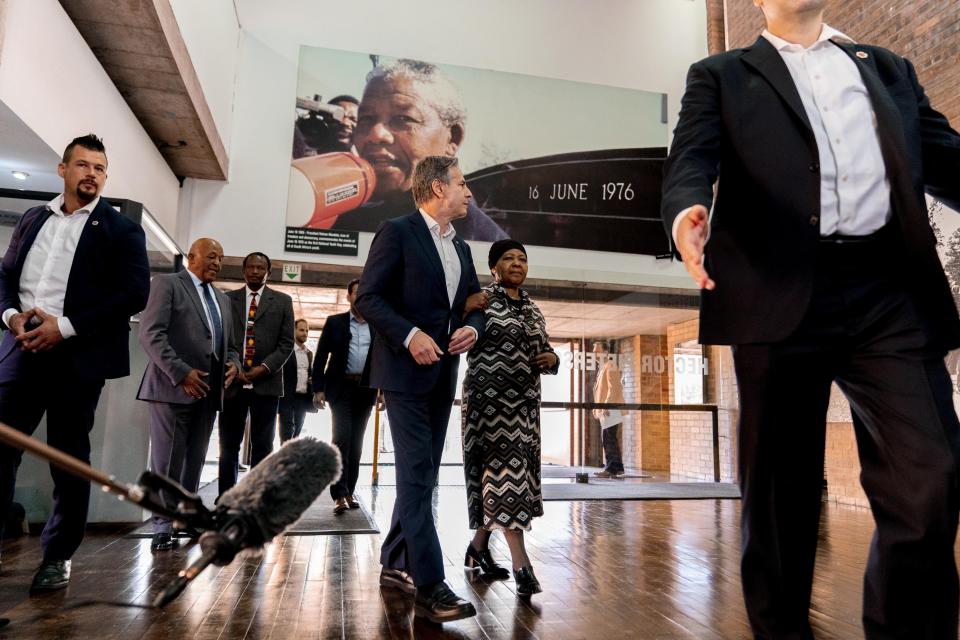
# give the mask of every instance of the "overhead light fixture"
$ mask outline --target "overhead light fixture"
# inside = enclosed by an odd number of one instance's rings
[[[30,174],[24,171],[15,170],[10,172],[13,176],[13,177],[19,180],[26,180]]]
[[[176,244],[166,231],[159,225],[149,212],[143,211],[141,219],[141,224],[149,230],[164,246],[168,251],[174,255],[184,255],[180,248]]]

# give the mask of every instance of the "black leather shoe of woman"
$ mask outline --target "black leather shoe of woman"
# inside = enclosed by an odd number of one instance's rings
[[[533,571],[532,566],[525,566],[515,571],[514,575],[516,583],[516,595],[522,597],[528,597],[534,594],[542,592],[541,586]]]
[[[481,551],[476,550],[472,544],[468,544],[465,556],[464,565],[466,569],[471,570],[479,569],[483,575],[496,579],[508,579],[510,574],[509,570],[495,562],[489,550],[485,549]]]

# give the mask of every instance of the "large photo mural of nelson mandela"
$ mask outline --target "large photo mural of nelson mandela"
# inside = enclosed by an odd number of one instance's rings
[[[356,256],[359,233],[373,233],[384,220],[411,213],[414,207],[410,191],[414,168],[419,160],[430,155],[458,156],[473,197],[466,217],[453,223],[460,238],[490,242],[509,236],[531,245],[654,255],[669,253],[669,243],[659,218],[660,177],[667,139],[666,106],[663,94],[622,88],[312,47],[301,47],[295,110],[291,108],[292,156],[286,223],[286,250]]]

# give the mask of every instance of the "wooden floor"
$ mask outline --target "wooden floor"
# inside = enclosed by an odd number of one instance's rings
[[[617,639],[750,638],[738,584],[739,501],[731,500],[548,502],[545,517],[536,520],[527,545],[545,591],[526,603],[515,597],[513,581],[470,582],[460,567],[468,539],[463,487],[441,486],[438,490],[438,517],[450,585],[477,605],[478,617],[437,627],[412,616],[412,600],[378,588],[380,535],[283,537],[259,558],[239,560],[224,568],[209,567],[179,599],[162,611],[89,603],[94,600],[146,605],[197,550],[193,544],[158,556],[150,553],[149,540],[124,539],[116,534],[91,533],[74,559],[72,584],[64,591],[32,598],[26,592],[39,558],[39,538],[23,539],[5,544],[0,589],[0,615],[13,621],[0,631],[0,638],[79,638],[100,640],[150,638],[510,638]],[[862,568],[873,526],[868,510],[825,506],[811,616],[818,638],[862,638],[859,618]],[[382,531],[386,531],[393,500],[393,487],[364,488],[361,497],[371,507]],[[495,556],[509,564],[506,545],[496,534],[492,544]]]

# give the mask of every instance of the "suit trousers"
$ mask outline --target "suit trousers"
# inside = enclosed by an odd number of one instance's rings
[[[220,496],[236,484],[239,470],[239,455],[248,413],[250,417],[251,467],[255,466],[272,452],[278,408],[278,397],[257,394],[253,389],[242,389],[234,396],[226,400],[219,424],[219,437],[220,453],[218,487]]]
[[[345,380],[336,399],[329,402],[333,420],[333,443],[340,451],[343,469],[339,480],[331,485],[330,490],[333,499],[351,496],[355,491],[359,473],[359,467],[365,430],[377,395],[377,390],[361,387],[358,383]]]
[[[433,499],[453,399],[450,395],[449,375],[445,369],[440,375],[435,387],[420,394],[384,392],[390,427],[395,449],[396,471],[396,497],[390,528],[382,545],[380,562],[383,566],[403,570],[411,574],[416,585],[429,585],[444,579],[442,550],[434,522]],[[448,368],[450,357],[444,357],[440,366]]]
[[[622,426],[620,423],[606,428],[601,428],[602,436],[602,444],[605,464],[604,470],[611,473],[624,473],[624,468],[619,440],[620,431]]]
[[[300,436],[309,404],[312,403],[312,395],[308,393],[295,393],[282,397],[278,401],[279,433],[281,443]]]
[[[177,481],[187,490],[193,492],[197,491],[219,402],[208,397],[191,404],[178,404],[158,402],[150,402],[150,467],[153,472],[164,475]],[[155,515],[153,521],[155,533],[171,531],[171,520],[165,516]],[[169,496],[163,495],[169,507],[177,506]]]
[[[24,434],[32,435],[46,413],[47,441],[49,445],[89,464],[91,449],[89,434],[94,424],[95,413],[105,380],[69,374],[67,360],[57,348],[48,352],[36,354],[21,351],[16,347],[0,364],[0,420]],[[45,526],[41,539],[44,560],[69,560],[82,542],[89,507],[90,483],[50,464],[50,471],[54,485],[52,513]],[[0,444],[0,512],[5,520],[13,499],[17,472],[23,456],[23,451]]]
[[[734,359],[741,400],[739,435],[739,478],[742,494],[742,583],[750,622],[757,638],[813,638],[808,618],[821,508],[826,419],[831,383],[835,381],[850,403],[862,470],[861,481],[872,508],[877,528],[870,548],[864,584],[863,624],[867,638],[957,638],[958,623],[958,577],[953,553],[958,519],[957,462],[960,451],[960,428],[952,404],[951,382],[944,363],[944,352],[932,346],[899,274],[892,272],[885,243],[877,241],[844,245],[821,242],[811,303],[797,330],[783,342],[734,346]]]

